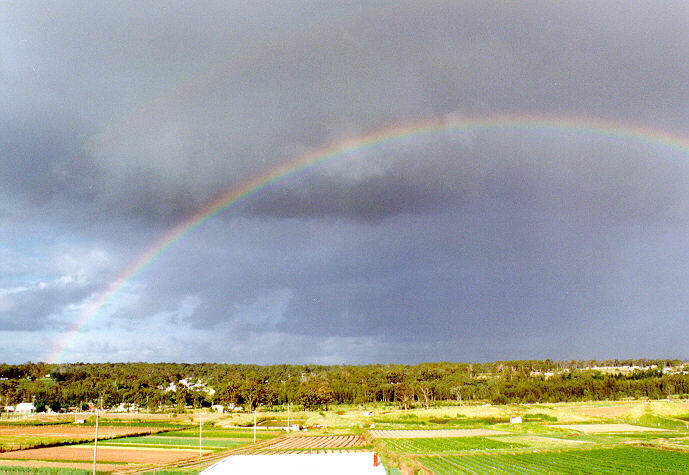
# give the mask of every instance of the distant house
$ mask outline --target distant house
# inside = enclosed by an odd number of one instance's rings
[[[217,405],[212,405],[211,410],[221,414],[224,413],[224,407],[223,405],[215,404]]]
[[[15,407],[10,405],[6,405],[4,408],[4,411],[7,412],[13,412],[15,411]]]
[[[515,424],[522,423],[522,417],[520,416],[514,416],[510,417],[510,422],[511,424]]]
[[[33,403],[19,403],[15,408],[15,414],[31,414],[36,412],[36,408]]]
[[[139,409],[139,405],[131,403],[125,403],[123,402],[118,405],[113,407],[112,410],[115,412],[123,412],[138,411]]]

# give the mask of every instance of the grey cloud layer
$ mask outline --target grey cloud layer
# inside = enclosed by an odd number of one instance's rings
[[[82,307],[169,229],[214,198],[284,162],[334,142],[413,121],[499,112],[596,117],[682,134],[689,129],[689,8],[685,2],[437,2],[355,2],[95,2],[79,5],[26,2],[1,4],[0,51],[0,255],[7,259],[0,266],[0,319],[5,330],[34,332],[67,326]],[[80,358],[176,358],[169,348],[194,347],[220,333],[230,343],[201,345],[210,360],[238,358],[255,345],[254,361],[280,361],[277,348],[295,340],[306,350],[291,349],[281,357],[333,362],[351,355],[349,361],[521,357],[610,355],[618,342],[620,353],[669,351],[684,329],[687,218],[689,214],[687,151],[604,132],[509,127],[441,133],[395,142],[328,162],[274,183],[196,229],[127,283],[75,353]],[[78,279],[79,268],[54,267],[56,243],[73,243],[60,254],[90,263],[89,250],[109,257]],[[139,341],[131,328],[158,329],[154,341],[137,356]],[[641,345],[639,330],[663,343]],[[99,333],[110,329],[109,344],[99,347]],[[186,348],[179,358],[202,359]]]
[[[3,178],[8,185],[20,183],[23,191],[43,198],[58,193],[93,201],[96,212],[173,220],[191,212],[221,191],[244,181],[290,157],[296,145],[312,147],[377,127],[460,110],[466,113],[506,110],[580,113],[663,123],[684,118],[689,99],[689,65],[682,59],[687,48],[685,5],[626,6],[605,2],[601,5],[547,4],[506,5],[486,3],[479,5],[454,3],[422,9],[409,5],[342,5],[332,13],[320,3],[280,8],[260,4],[249,9],[218,3],[192,9],[137,5],[101,5],[70,11],[70,7],[35,12],[28,3],[4,38],[16,55],[5,67],[13,94],[5,99],[9,109],[33,115],[13,120],[36,121],[36,107],[49,119],[47,126],[29,123],[11,135]],[[422,176],[406,176],[402,191],[390,185],[400,177],[393,166],[386,176],[336,186],[337,177],[314,184],[324,189],[339,186],[334,195],[354,202],[342,215],[371,217],[356,201],[360,195],[390,203],[384,215],[433,206],[417,203],[432,199],[418,195],[429,188]],[[315,200],[310,208],[315,215],[339,213],[328,200]],[[276,215],[265,203],[248,209]],[[50,127],[64,117],[71,121],[68,130],[63,123]],[[296,201],[289,192],[283,199]]]

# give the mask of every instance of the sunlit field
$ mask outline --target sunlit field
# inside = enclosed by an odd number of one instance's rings
[[[341,405],[318,411],[291,410],[290,417],[299,417],[301,430],[296,432],[247,426],[255,414],[215,415],[199,429],[204,413],[197,410],[175,421],[163,422],[159,415],[139,414],[135,417],[106,419],[98,432],[107,439],[98,441],[98,471],[135,473],[155,470],[161,473],[195,473],[232,454],[329,453],[335,451],[377,451],[388,471],[403,470],[429,473],[567,473],[571,472],[622,473],[654,472],[662,468],[675,474],[689,470],[689,402],[678,399],[673,401],[628,400],[572,403],[492,405],[488,404],[438,405],[427,408],[402,409],[381,403],[362,406]],[[95,426],[63,421],[59,424],[47,424],[44,417],[23,419],[21,423],[0,425],[0,432],[5,431],[5,452],[0,453],[0,470],[51,473],[67,470],[88,471],[92,466],[93,442],[84,440],[95,433]],[[287,416],[286,411],[257,411],[256,419],[280,421]],[[36,449],[20,450],[22,443],[29,444],[33,433],[43,434]],[[77,439],[52,439],[45,434],[77,434]],[[144,427],[147,422],[158,427]]]

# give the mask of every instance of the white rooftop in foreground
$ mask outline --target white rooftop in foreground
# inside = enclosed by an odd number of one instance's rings
[[[374,467],[374,452],[340,452],[338,453],[306,454],[241,455],[230,456],[213,465],[200,473],[213,475],[228,474],[314,474],[343,475],[347,474],[380,475],[387,473],[378,457],[378,465]]]

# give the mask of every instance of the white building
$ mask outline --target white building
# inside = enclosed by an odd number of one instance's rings
[[[15,408],[15,414],[31,414],[36,412],[36,408],[33,403],[19,403]]]
[[[308,475],[312,474],[345,475],[355,474],[360,475],[384,475],[386,471],[377,454],[373,452],[341,452],[337,453],[299,454],[247,455],[234,455],[226,458],[208,468],[200,473],[213,475],[254,473],[258,474],[271,473]]]

